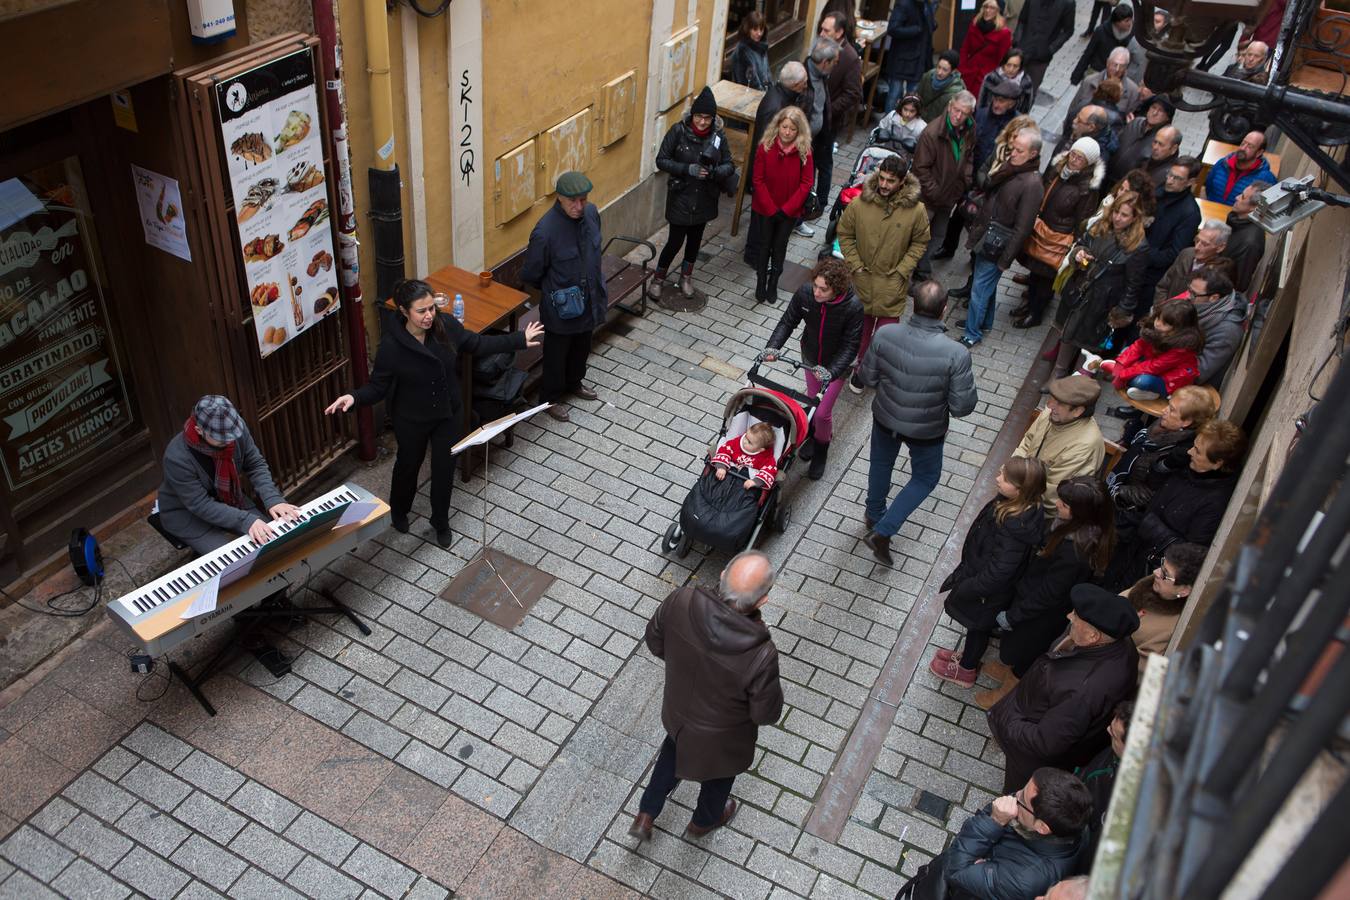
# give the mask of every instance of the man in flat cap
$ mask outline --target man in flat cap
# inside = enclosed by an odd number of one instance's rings
[[[208,553],[246,533],[258,546],[275,536],[268,523],[272,520],[297,517],[300,510],[287,502],[275,484],[265,460],[234,405],[223,395],[206,395],[199,400],[181,432],[171,440],[163,455],[163,480],[157,496],[161,527],[200,554]],[[266,516],[244,492],[240,475],[245,475],[267,510]]]
[[[1006,755],[1004,791],[1009,792],[1025,784],[1038,767],[1047,766],[1068,769],[1087,762],[1108,741],[1107,730],[1117,704],[1133,695],[1138,673],[1138,653],[1130,636],[1139,628],[1139,618],[1128,599],[1094,584],[1079,584],[1071,590],[1072,611],[1068,615],[1068,630],[1047,653],[1038,658],[1012,691],[988,712],[990,731]]]
[[[522,282],[540,289],[540,319],[545,329],[540,401],[554,404],[547,411],[556,420],[566,422],[571,419],[562,399],[572,396],[591,401],[599,399],[595,391],[583,384],[594,330],[604,323],[608,310],[607,293],[601,269],[601,225],[597,207],[587,200],[594,185],[583,173],[572,171],[563,173],[556,182],[556,203],[541,218],[531,233],[520,277]]]
[[[1012,456],[1036,457],[1045,465],[1047,486],[1044,502],[1048,515],[1055,515],[1058,484],[1068,478],[1080,475],[1095,476],[1101,469],[1105,455],[1104,438],[1093,418],[1093,411],[1100,394],[1100,385],[1088,376],[1073,375],[1051,381],[1046,406],[1027,431]]]

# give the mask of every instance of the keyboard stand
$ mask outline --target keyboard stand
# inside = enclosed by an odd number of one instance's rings
[[[243,640],[270,621],[299,618],[312,619],[316,616],[333,614],[345,616],[365,635],[371,635],[371,629],[349,608],[326,591],[310,589],[328,601],[329,606],[299,606],[291,604],[280,604],[268,607],[259,606],[239,613],[235,618],[236,631],[220,650],[199,667],[195,677],[175,661],[169,661],[168,666],[173,676],[179,679],[207,713],[214,718],[218,712],[201,690],[202,685],[216,673],[223,663],[233,658],[234,651],[242,648]]]

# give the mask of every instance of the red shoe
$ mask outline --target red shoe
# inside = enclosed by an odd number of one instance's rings
[[[1057,357],[1059,351],[1060,343],[1056,342],[1053,346],[1043,353],[1041,355],[1041,359],[1053,362]]]
[[[944,649],[940,649],[936,651],[936,658],[944,661],[956,658],[958,654],[956,650]]]
[[[970,688],[974,686],[978,673],[978,669],[968,669],[961,667],[958,659],[941,660],[935,657],[930,663],[929,667],[932,672],[942,679],[966,688]]]

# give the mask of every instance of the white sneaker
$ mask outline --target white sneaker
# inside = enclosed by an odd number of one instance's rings
[[[850,391],[855,394],[862,394],[865,386],[861,381],[856,370],[850,377],[847,384]]]
[[[797,235],[808,238],[815,236],[815,229],[802,222],[798,224],[794,230]]]
[[[1126,392],[1127,396],[1131,399],[1139,401],[1155,400],[1160,398],[1157,392],[1133,387],[1129,387]]]
[[[832,246],[832,256],[838,259],[844,259],[844,256],[840,248],[839,241],[835,240]]]

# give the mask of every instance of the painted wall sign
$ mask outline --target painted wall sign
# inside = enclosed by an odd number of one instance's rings
[[[450,6],[449,53],[450,141],[452,156],[452,248],[454,265],[477,272],[484,266],[484,226],[485,190],[489,189],[485,175],[488,167],[483,158],[482,0],[456,0]]]
[[[68,175],[79,170],[73,158],[7,181],[3,193],[12,197],[20,187],[37,201],[38,208],[0,227],[0,465],[7,488],[15,492],[69,468],[120,436],[120,432],[134,420],[111,336],[107,312],[86,239],[81,199]]]

